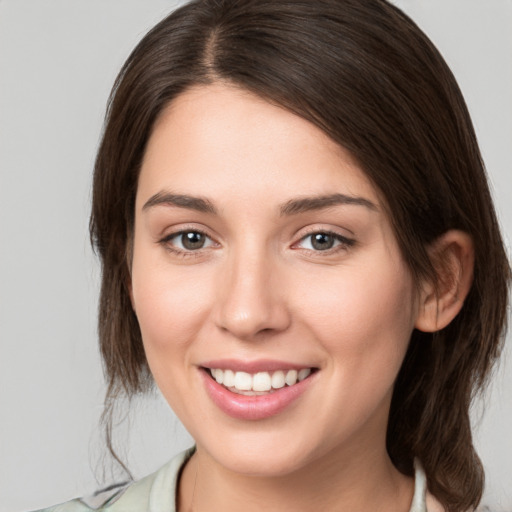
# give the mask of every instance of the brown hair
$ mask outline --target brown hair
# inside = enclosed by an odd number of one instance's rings
[[[108,420],[115,398],[124,392],[129,396],[149,389],[152,382],[145,356],[137,320],[132,310],[127,287],[129,280],[128,256],[134,220],[134,204],[139,170],[153,125],[165,106],[190,86],[225,81],[252,92],[312,122],[354,155],[385,201],[402,252],[416,279],[436,279],[436,270],[426,251],[430,244],[449,229],[460,229],[471,235],[475,249],[474,282],[461,312],[449,326],[433,334],[414,331],[394,389],[387,435],[388,452],[397,468],[411,476],[414,456],[419,458],[425,467],[431,492],[452,512],[477,507],[483,488],[483,469],[472,443],[469,408],[475,393],[483,387],[502,346],[510,272],[473,127],[463,97],[450,70],[432,43],[406,15],[383,0],[195,0],[180,8],[158,24],[142,39],[123,67],[115,83],[108,106],[105,129],[95,165],[92,214],[90,226],[92,239],[101,259],[103,272],[99,313],[99,340],[108,382],[105,416]],[[107,420],[107,438],[110,446],[111,424]]]

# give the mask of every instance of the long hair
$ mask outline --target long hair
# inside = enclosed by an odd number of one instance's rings
[[[478,145],[466,105],[452,73],[435,47],[414,23],[397,8],[382,0],[195,0],[173,12],[146,35],[126,61],[116,81],[108,105],[105,127],[95,166],[90,234],[103,266],[99,311],[99,339],[108,385],[104,418],[109,418],[114,398],[146,391],[152,384],[137,321],[128,296],[129,266],[138,175],[148,139],[159,114],[174,98],[193,85],[227,82],[247,90],[310,121],[351,153],[382,196],[402,254],[418,283],[423,279],[437,280],[436,269],[426,250],[435,239],[450,229],[462,229],[472,237],[475,250],[474,282],[460,313],[447,328],[433,334],[414,331],[394,388],[387,434],[387,448],[392,461],[403,474],[412,475],[414,457],[420,458],[428,476],[429,490],[452,512],[475,508],[481,498],[484,472],[472,442],[469,408],[473,398],[484,385],[502,346],[510,269],[501,238]],[[108,442],[112,427],[107,420]]]

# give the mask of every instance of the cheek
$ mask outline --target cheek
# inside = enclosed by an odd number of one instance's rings
[[[393,386],[407,349],[414,322],[413,282],[408,273],[392,266],[384,271],[364,265],[359,268],[345,268],[324,282],[312,276],[308,292],[304,289],[300,290],[300,295],[306,298],[302,304],[304,317],[311,332],[323,349],[326,356],[325,373],[330,383],[326,392],[326,400],[331,404],[330,411],[336,411],[334,423],[329,413],[325,413],[326,438],[337,439],[341,432],[348,435],[363,427],[370,418],[379,417],[378,426],[386,422]],[[351,419],[341,425],[339,418],[347,416],[347,410]]]
[[[190,348],[203,324],[207,309],[206,305],[211,299],[208,283],[203,276],[191,272],[189,267],[177,267],[142,257],[143,253],[134,257],[132,275],[133,297],[136,313],[141,331],[145,353],[153,378],[171,407],[180,418],[187,418],[187,404],[192,398],[193,391],[185,384],[188,380],[188,370],[190,366]]]
[[[207,304],[211,301],[211,296],[209,282],[196,268],[183,266],[171,266],[161,262],[150,261],[141,254],[134,257],[132,276],[132,289],[134,306],[139,323],[145,348],[149,359],[152,352],[162,353],[168,351],[174,351],[186,346],[201,327]]]
[[[329,275],[311,275],[308,281],[312,286],[304,286],[297,295],[305,298],[301,306],[304,317],[308,317],[310,325],[316,330],[316,336],[334,357],[338,357],[346,361],[357,360],[363,356],[375,360],[380,357],[386,360],[401,358],[405,352],[414,323],[413,283],[408,271],[398,265],[389,265],[383,268],[367,265],[337,269]]]

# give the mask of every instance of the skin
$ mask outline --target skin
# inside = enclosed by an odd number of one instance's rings
[[[148,362],[159,389],[197,443],[197,451],[183,471],[179,492],[179,510],[291,510],[409,511],[414,483],[395,469],[386,452],[385,437],[392,390],[414,326],[434,330],[457,310],[457,300],[445,319],[427,285],[420,295],[404,262],[378,194],[349,153],[308,122],[245,91],[223,84],[191,88],[180,96],[161,114],[150,138],[141,169],[137,193],[131,281],[131,299],[139,321]],[[276,416],[256,421],[235,419],[222,412],[207,395],[199,368],[205,361],[226,358],[243,360],[276,359],[319,369],[305,392],[297,401]],[[346,204],[282,215],[281,208],[292,200],[335,193],[362,199],[368,204]],[[168,194],[205,198],[216,213],[154,200]],[[332,232],[339,236],[332,249],[321,251],[312,246],[311,233]],[[178,232],[205,232],[205,244],[201,249],[185,250]],[[442,247],[460,261],[460,243],[452,237]]]

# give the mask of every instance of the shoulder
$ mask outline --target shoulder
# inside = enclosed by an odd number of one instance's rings
[[[143,512],[157,512],[163,510],[174,512],[177,483],[181,469],[196,449],[192,448],[179,454],[157,471],[135,482],[114,485],[97,492],[90,496],[76,499],[34,512]]]

